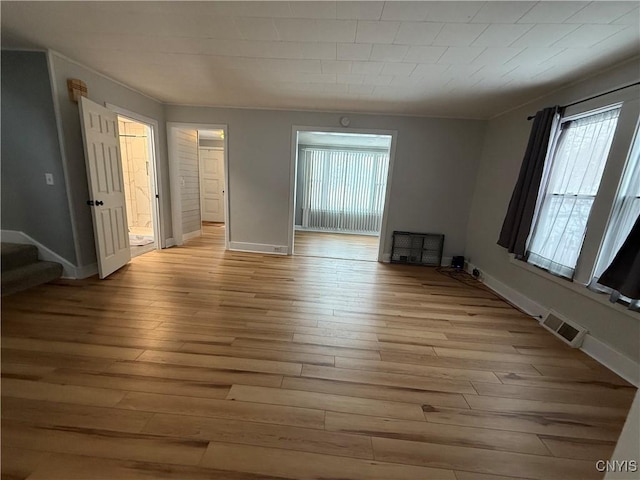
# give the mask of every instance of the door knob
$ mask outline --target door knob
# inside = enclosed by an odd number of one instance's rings
[[[88,201],[86,202],[88,206],[94,206],[94,201],[90,200],[86,200]]]
[[[100,206],[104,204],[104,202],[102,201],[95,201],[95,205],[98,206]]]

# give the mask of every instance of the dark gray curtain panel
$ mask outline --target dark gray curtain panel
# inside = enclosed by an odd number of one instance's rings
[[[611,264],[602,274],[598,280],[599,284],[609,287],[632,299],[640,299],[640,216],[639,216],[629,234],[627,238],[614,258]]]
[[[505,247],[508,251],[522,258],[525,254],[526,242],[530,232],[535,211],[539,189],[544,169],[546,157],[555,117],[559,107],[555,106],[540,110],[535,116],[529,140],[517,182],[514,189],[498,241],[498,245]]]

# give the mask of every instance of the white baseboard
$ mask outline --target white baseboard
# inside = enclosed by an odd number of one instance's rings
[[[540,319],[546,316],[550,309],[541,305],[512,288],[484,272],[483,271],[479,280],[496,293],[529,315]],[[467,262],[467,272],[471,274],[474,268],[478,268],[473,264]]]
[[[62,277],[71,279],[80,278],[86,278],[78,276],[78,268],[70,262],[48,248],[24,232],[9,230],[1,230],[2,241],[12,243],[34,245],[38,250],[38,256],[40,260],[56,262],[62,265],[63,269]]]
[[[262,253],[280,255],[287,255],[288,249],[287,245],[276,245],[255,243],[241,242],[237,242],[231,241],[229,244],[229,250],[236,251],[256,253]]]
[[[173,247],[177,245],[175,240],[172,236],[171,238],[166,239],[165,244],[165,248],[168,248]]]
[[[193,238],[194,238],[198,237],[202,235],[202,229],[186,233],[182,235],[182,241],[184,242]]]
[[[90,277],[98,274],[98,267],[97,262],[89,265],[80,267],[76,267],[76,279],[82,279]]]
[[[597,361],[616,373],[627,381],[640,388],[640,365],[632,360],[591,335],[588,332],[585,336],[582,347],[579,348]]]
[[[382,262],[385,263],[390,263],[391,259],[391,253],[383,253],[382,258]]]
[[[636,386],[640,386],[640,365],[637,363],[591,335],[588,332],[585,336],[581,350],[629,382]],[[546,316],[550,309],[536,302],[484,272],[483,271],[479,280],[493,291],[526,313],[541,320]],[[467,270],[470,274],[476,266],[470,263],[467,265]]]

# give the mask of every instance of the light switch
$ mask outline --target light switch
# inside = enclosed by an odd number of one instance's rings
[[[51,173],[45,173],[45,178],[47,186],[48,185],[54,185],[54,181],[53,174]]]

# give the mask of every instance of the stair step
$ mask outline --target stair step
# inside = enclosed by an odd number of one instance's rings
[[[30,264],[38,261],[38,248],[32,245],[23,244],[6,243],[2,242],[0,252],[2,272],[16,268]]]
[[[62,275],[63,267],[59,263],[42,261],[38,261],[33,263],[8,270],[3,270],[1,281],[1,292],[3,296],[18,292],[57,279]]]

